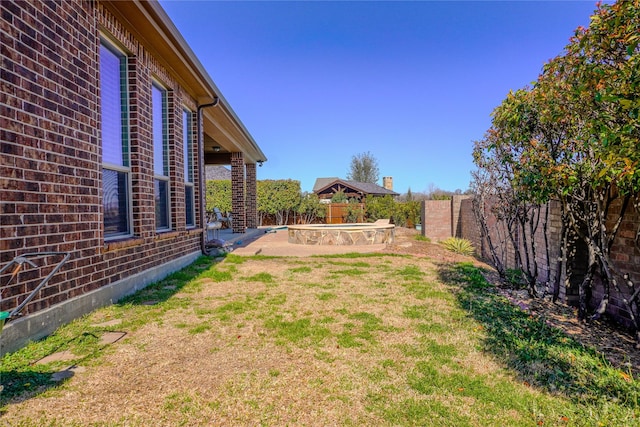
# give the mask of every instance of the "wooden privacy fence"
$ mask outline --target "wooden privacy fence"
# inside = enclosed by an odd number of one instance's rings
[[[351,222],[364,222],[364,217],[365,207],[364,203],[332,203],[327,205],[326,222],[328,224],[339,224]],[[355,221],[348,221],[351,215]]]

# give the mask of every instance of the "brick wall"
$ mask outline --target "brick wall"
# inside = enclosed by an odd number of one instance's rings
[[[572,269],[573,275],[565,282],[564,272],[558,272],[558,260],[560,256],[561,220],[559,201],[551,201],[548,206],[541,207],[541,219],[534,235],[538,273],[538,281],[542,283],[555,281],[559,274],[561,275],[560,300],[570,304],[577,303],[578,286],[584,273],[584,264],[586,257],[586,247],[579,241],[576,256]],[[636,284],[640,284],[640,254],[634,244],[635,234],[640,222],[640,216],[631,206],[627,211],[611,251],[611,258],[619,271],[629,273],[631,278]],[[486,207],[489,231],[500,258],[507,268],[515,268],[514,247],[504,223],[497,220],[491,213],[490,207]],[[460,214],[461,236],[471,241],[477,249],[478,254],[489,261],[490,257],[487,242],[480,239],[480,232],[472,212],[472,199],[466,199],[460,205]],[[624,307],[622,299],[629,297],[628,288],[620,281],[621,294],[612,289],[609,308],[607,314],[626,326],[631,326],[630,315]],[[599,302],[603,293],[601,281],[596,277],[592,294],[591,305],[593,309]],[[616,204],[611,210],[609,227],[620,210],[620,204]],[[546,241],[549,247],[548,255],[545,249],[546,244],[543,223],[548,209]],[[522,243],[522,230],[518,230],[515,241]],[[524,233],[530,239],[530,233],[527,228]],[[530,263],[534,260],[530,252]],[[524,252],[520,244],[523,257]],[[438,227],[444,228],[443,224]]]
[[[427,200],[422,202],[421,211],[422,235],[436,241],[443,240],[452,236],[452,207],[451,200]]]
[[[71,259],[22,313],[30,314],[141,272],[149,271],[165,263],[199,251],[200,229],[185,228],[182,137],[182,107],[186,106],[195,112],[196,102],[187,95],[168,70],[164,69],[140,40],[136,40],[100,3],[76,0],[60,2],[0,2],[2,59],[0,102],[0,164],[1,187],[0,262],[3,266],[17,256],[29,252],[55,251],[71,252]],[[99,88],[99,28],[128,51],[133,237],[117,241],[104,242],[102,208],[102,157],[99,130],[100,117]],[[150,103],[152,75],[167,87],[169,96],[169,135],[171,207],[171,232],[157,233],[155,229]],[[2,296],[1,310],[10,310],[16,307],[50,269],[50,261],[41,269],[27,269],[9,286],[5,286],[8,276],[0,277]]]
[[[453,195],[451,201],[451,205],[452,225],[451,230],[452,236],[460,238],[462,235],[462,225],[461,208],[461,204],[472,196],[466,195]]]
[[[626,211],[617,236],[611,249],[611,258],[616,268],[622,273],[628,273],[632,282],[636,284],[636,289],[640,284],[640,252],[635,246],[635,236],[640,224],[640,216],[630,203]],[[630,297],[629,288],[625,283],[623,279],[618,278],[620,293],[612,289],[608,313],[616,318],[629,319],[630,316],[622,300]],[[621,206],[620,200],[617,200],[612,207],[607,226],[611,229],[613,222],[620,212]],[[593,295],[595,301],[600,301],[603,289],[599,280],[597,280]],[[627,320],[625,323],[630,326],[631,322]]]
[[[478,228],[473,212],[473,198],[465,198],[460,201],[458,219],[459,217],[459,232],[457,237],[462,237],[470,240],[476,250],[476,254],[481,254],[483,249],[482,240],[479,227]]]

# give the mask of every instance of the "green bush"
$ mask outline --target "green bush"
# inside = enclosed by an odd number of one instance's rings
[[[345,191],[340,190],[340,191],[335,192],[331,199],[331,203],[347,203],[349,202],[348,198],[344,192]]]
[[[396,201],[389,195],[382,197],[366,196],[366,222],[374,222],[379,219],[391,219],[393,216],[396,209]]]
[[[232,199],[231,190],[231,180],[208,180],[206,183],[206,211],[212,211],[217,207],[223,212],[231,212],[232,209],[231,204]]]
[[[394,224],[398,226],[406,226],[413,227],[420,222],[420,201],[397,202],[389,195],[381,197],[367,196],[366,201],[366,222],[374,222],[379,219],[391,219]]]
[[[362,206],[356,201],[352,201],[347,205],[346,212],[345,223],[357,223],[363,215],[363,211],[360,206]]]
[[[302,195],[300,203],[296,210],[300,222],[306,224],[313,223],[320,219],[326,218],[327,206],[321,203],[317,195],[313,193],[307,194],[306,193]]]

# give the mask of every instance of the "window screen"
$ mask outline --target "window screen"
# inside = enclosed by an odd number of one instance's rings
[[[100,96],[101,118],[100,124],[103,168],[103,196],[104,234],[106,239],[131,234],[130,217],[130,193],[129,178],[130,174],[128,144],[128,108],[126,76],[126,56],[106,41],[102,41],[100,48]]]

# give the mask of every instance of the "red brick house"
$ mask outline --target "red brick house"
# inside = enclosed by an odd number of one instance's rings
[[[203,188],[205,163],[232,166],[234,233],[257,227],[256,194],[256,165],[267,159],[157,1],[46,1],[0,1],[0,41],[2,62],[0,85],[0,267],[25,252],[70,252],[70,259],[23,311],[24,316],[7,324],[2,332],[3,351],[12,351],[30,340],[49,334],[61,324],[133,292],[194,261],[203,251],[205,226]],[[47,272],[47,268],[29,268],[7,286],[8,276],[0,277],[1,294],[0,311],[15,309]]]

